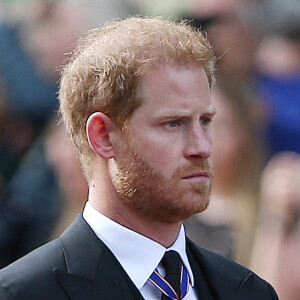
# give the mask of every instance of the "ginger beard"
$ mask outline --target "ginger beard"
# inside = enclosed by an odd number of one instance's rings
[[[119,157],[114,166],[109,168],[111,179],[116,191],[121,199],[127,206],[141,216],[157,221],[171,224],[181,222],[195,214],[204,211],[209,204],[210,193],[213,174],[210,160],[201,158],[190,159],[189,165],[179,168],[169,176],[165,176],[158,170],[150,166],[142,156],[134,150],[127,137]],[[206,171],[209,175],[208,181],[195,184],[188,184],[181,180],[185,175]]]

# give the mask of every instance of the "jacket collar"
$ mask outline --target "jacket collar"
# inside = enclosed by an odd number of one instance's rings
[[[93,299],[98,299],[100,294],[102,299],[112,300],[119,299],[130,300],[143,298],[117,260],[104,243],[99,240],[91,229],[84,220],[82,215],[78,215],[72,225],[61,235],[60,239],[65,260],[65,269],[57,268],[53,270],[57,280],[63,289],[69,296],[72,300]],[[112,289],[113,286],[117,286],[117,289]]]
[[[267,299],[269,298],[259,296],[259,291],[255,289],[253,283],[255,275],[249,270],[228,259],[199,247],[187,238],[187,252],[192,255],[195,262],[201,269],[215,299],[218,300],[224,299],[237,300],[241,299],[246,300],[253,300],[253,295],[251,291],[256,290],[256,299]]]
[[[64,259],[60,266],[53,271],[57,280],[62,288],[69,296],[71,300],[98,299],[100,294],[102,299],[109,300],[121,299],[124,300],[142,300],[143,298],[138,290],[132,282],[115,257],[102,241],[98,239],[80,214],[73,223],[60,237]],[[193,256],[194,261],[201,269],[216,300],[226,299],[235,300],[252,300],[254,296],[252,292],[258,278],[250,271],[226,259],[211,252],[198,247],[187,238],[187,250],[189,254]],[[261,289],[255,288],[256,292],[255,299],[269,299],[270,294],[266,292],[266,288]],[[279,299],[275,297],[271,299]]]

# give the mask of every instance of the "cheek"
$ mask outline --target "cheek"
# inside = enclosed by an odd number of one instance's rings
[[[148,136],[146,140],[140,140],[138,147],[138,152],[142,154],[142,156],[149,166],[161,174],[166,176],[172,174],[174,170],[180,162],[180,146],[173,141],[169,139],[170,140],[164,139],[155,139]]]

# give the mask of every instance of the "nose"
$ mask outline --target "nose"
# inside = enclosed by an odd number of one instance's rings
[[[187,134],[185,147],[184,152],[184,156],[187,158],[199,157],[204,158],[209,158],[212,154],[212,140],[211,133],[209,129],[210,128],[204,128],[199,124],[198,124],[189,130]]]

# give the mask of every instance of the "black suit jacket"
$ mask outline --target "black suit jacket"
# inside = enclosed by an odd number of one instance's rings
[[[0,300],[65,300],[69,299],[76,300],[94,300],[98,299],[107,300],[138,300],[143,298],[112,253],[103,242],[98,239],[80,214],[74,222],[60,237],[41,247],[0,271]],[[233,262],[213,253],[198,247],[188,239],[187,244],[187,251],[193,271],[200,267],[215,299],[230,300],[259,300],[278,299],[272,287],[266,282],[247,269]]]

